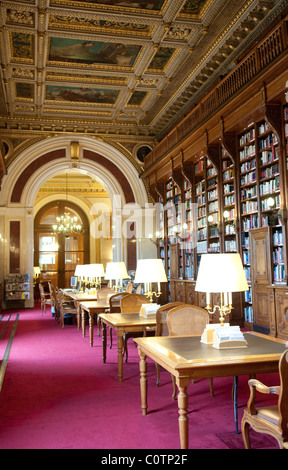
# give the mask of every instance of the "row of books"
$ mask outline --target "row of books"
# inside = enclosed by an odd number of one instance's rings
[[[252,186],[250,187],[249,187],[241,189],[240,196],[242,201],[257,196],[257,186]]]
[[[253,323],[253,307],[251,306],[247,307],[245,307],[244,310],[244,317],[246,322]]]
[[[233,169],[230,169],[226,170],[223,174],[223,181],[226,181],[232,179],[234,176],[234,171]]]
[[[235,202],[235,195],[233,194],[228,195],[230,196],[225,196],[224,199],[224,206],[228,206],[234,204]]]
[[[264,139],[260,139],[259,142],[259,149],[261,150],[265,148],[265,149],[272,146],[273,145],[277,145],[278,143],[277,138],[274,133],[270,134]]]
[[[279,247],[273,249],[273,262],[276,263],[283,263],[284,261],[284,254],[283,247],[279,246]]]
[[[225,240],[224,246],[225,248],[225,252],[237,252],[237,244],[236,240]]]
[[[240,146],[242,146],[251,142],[255,140],[255,130],[256,129],[252,128],[240,137],[239,142]]]
[[[278,159],[278,153],[275,148],[273,146],[271,150],[263,150],[261,153],[260,164],[263,165],[270,163],[277,159]]]
[[[208,252],[212,253],[216,253],[220,251],[220,243],[218,242],[212,242],[214,243],[210,243],[208,248]]]
[[[277,178],[267,181],[266,181],[260,184],[259,187],[260,195],[270,194],[280,189],[280,182],[279,177],[275,177]]]
[[[245,185],[253,183],[256,183],[256,172],[255,170],[241,176],[240,183],[242,186]]]
[[[258,214],[249,214],[251,215],[247,215],[242,221],[242,227],[244,232],[247,231],[248,231],[254,228],[258,228]]]
[[[261,179],[268,178],[277,177],[278,174],[279,176],[279,162],[275,163],[271,166],[266,167],[262,169],[261,170],[261,174],[260,172]]]
[[[235,229],[235,225],[230,223],[229,223],[225,225],[225,235],[234,235],[236,233]],[[234,210],[233,211],[234,213]]]
[[[256,159],[254,158],[252,159],[247,161],[241,164],[240,168],[240,172],[242,173],[250,171],[254,169],[256,169]]]
[[[253,156],[256,154],[256,149],[255,144],[250,144],[252,145],[246,146],[242,149],[241,149],[239,153],[240,161]]]
[[[284,264],[276,264],[274,267],[274,279],[276,283],[281,282],[283,282],[285,279],[285,275]]]
[[[247,201],[246,201],[241,204],[242,208],[242,213],[243,215],[248,214],[252,213],[250,212],[255,212],[258,210],[257,201],[253,200],[249,200]]]

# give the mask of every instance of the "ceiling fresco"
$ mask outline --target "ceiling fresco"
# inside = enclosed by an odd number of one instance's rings
[[[0,59],[0,135],[5,137],[13,130],[16,139],[40,135],[39,130],[47,132],[64,132],[82,133],[125,141],[156,142],[206,89],[230,71],[238,54],[245,50],[287,2],[280,0],[151,0],[144,1],[114,0],[22,0],[7,1],[0,1],[1,36]]]

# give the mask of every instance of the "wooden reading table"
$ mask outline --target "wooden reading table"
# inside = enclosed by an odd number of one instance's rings
[[[151,337],[133,339],[137,343],[140,360],[140,382],[142,414],[147,415],[147,368],[146,357],[148,356],[165,369],[175,376],[179,392],[178,397],[180,445],[182,449],[187,449],[189,443],[188,401],[187,388],[191,379],[231,376],[252,375],[278,371],[278,364],[282,353],[286,348],[286,341],[253,332],[243,334],[249,346],[245,348],[218,350],[211,345],[200,343],[200,336]]]
[[[109,302],[101,301],[95,301],[88,300],[90,301],[80,302],[80,307],[82,323],[82,333],[84,338],[85,336],[85,312],[87,312],[89,317],[89,324],[90,342],[90,346],[93,347],[93,326],[96,314],[96,318],[99,313],[101,313],[105,312],[105,310],[109,309]]]
[[[127,314],[115,313],[107,314],[100,314],[99,317],[102,323],[102,336],[103,358],[104,364],[106,361],[107,339],[107,326],[116,330],[117,336],[118,362],[118,376],[119,382],[123,382],[123,336],[125,332],[132,332],[145,331],[145,328],[150,327],[156,327],[156,314],[149,318],[145,318],[139,315],[139,313],[131,314]]]
[[[96,301],[97,299],[97,293],[92,295],[90,294],[74,290],[73,291],[67,290],[62,290],[63,294],[73,300],[77,310],[77,326],[80,331],[81,323],[81,318],[80,303],[86,301],[84,302]]]

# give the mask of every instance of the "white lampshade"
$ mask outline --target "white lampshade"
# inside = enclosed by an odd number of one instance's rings
[[[104,268],[103,264],[89,264],[87,267],[87,268],[89,272],[89,277],[92,278],[99,278],[104,277]]]
[[[85,276],[84,271],[84,265],[76,265],[75,271],[74,275],[78,277],[83,277]]]
[[[35,277],[39,275],[40,275],[41,271],[39,266],[35,266],[37,267],[33,267],[33,273]]]
[[[167,279],[162,259],[140,259],[137,263],[137,267],[134,282],[137,283],[151,283],[156,282],[158,283],[163,282],[167,282]]]
[[[105,280],[118,280],[129,279],[130,277],[127,272],[127,270],[124,262],[110,262],[106,264]]]
[[[195,290],[201,292],[213,293],[240,292],[248,290],[248,286],[240,255],[239,253],[227,253],[225,254],[202,254],[195,289]]]

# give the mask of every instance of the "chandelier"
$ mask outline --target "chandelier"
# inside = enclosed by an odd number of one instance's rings
[[[62,233],[66,235],[67,236],[70,234],[78,234],[83,232],[83,228],[81,224],[81,223],[78,222],[78,218],[75,216],[71,216],[69,212],[64,212],[64,214],[57,217],[56,216],[56,221],[57,223],[52,225],[53,232],[56,233]],[[68,194],[67,190],[68,184],[68,175],[66,171],[66,202],[68,199]]]
[[[57,224],[53,224],[52,229],[53,227],[53,232],[58,233],[63,233],[67,235],[71,233],[82,233],[83,231],[82,225],[76,222],[78,222],[78,218],[76,216],[71,218],[70,213],[63,213],[65,214],[58,217],[56,217]]]

